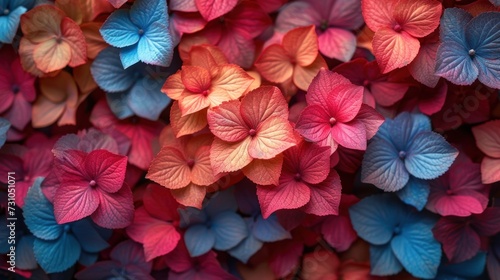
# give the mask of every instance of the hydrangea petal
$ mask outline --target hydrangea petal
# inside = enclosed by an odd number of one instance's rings
[[[212,223],[211,230],[213,231],[215,238],[214,248],[218,250],[226,250],[230,249],[234,247],[244,239],[248,234],[248,230],[243,219],[238,214],[230,212],[224,212],[219,214],[212,218]]]
[[[35,239],[33,248],[35,257],[42,268],[48,273],[52,273],[61,272],[69,268],[76,263],[80,256],[81,248],[75,237],[65,232],[59,239],[47,241],[40,239]]]
[[[374,275],[383,276],[396,274],[403,270],[403,266],[402,265],[393,252],[390,243],[383,245],[370,245],[370,251],[371,273]]]
[[[129,11],[122,9],[114,12],[109,16],[100,29],[100,32],[104,40],[109,44],[115,47],[120,48],[127,47],[136,44],[140,38],[139,27],[134,24],[130,19],[129,15]]]
[[[189,227],[186,231],[184,235],[184,240],[187,248],[191,257],[195,257],[203,255],[207,252],[214,246],[215,242],[215,236],[213,232],[208,229],[203,225],[200,224]]]

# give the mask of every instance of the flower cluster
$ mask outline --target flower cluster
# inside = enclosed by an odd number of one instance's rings
[[[500,193],[496,190],[500,185],[500,1],[496,0],[128,0],[0,0],[0,227],[0,255],[1,279],[259,279],[500,279]]]

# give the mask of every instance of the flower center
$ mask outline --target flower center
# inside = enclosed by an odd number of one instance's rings
[[[294,180],[298,182],[301,181],[301,174],[300,173],[296,173],[294,176]]]
[[[452,195],[453,193],[454,192],[450,189],[446,190],[446,192],[447,195]]]
[[[370,81],[368,80],[364,80],[363,82],[363,86],[366,87],[370,84]]]
[[[65,224],[63,228],[64,232],[69,232],[70,230],[70,225],[69,224]]]
[[[90,188],[91,187],[95,187],[96,185],[96,181],[95,180],[91,180],[89,183]]]
[[[468,52],[469,56],[475,56],[476,53],[474,49],[470,49]]]
[[[248,132],[251,137],[252,137],[256,135],[256,130],[254,129],[250,129],[249,132]]]
[[[4,9],[3,13],[5,14],[3,15],[7,15],[11,12],[10,11],[9,9]]]
[[[206,97],[207,95],[208,97],[209,91],[210,90],[203,90],[205,91],[201,92],[202,95]]]
[[[400,159],[404,159],[406,156],[406,152],[404,151],[400,151],[398,155]]]
[[[62,37],[60,36],[59,35],[56,39],[56,43],[59,44],[61,44],[63,41]]]
[[[399,24],[395,24],[393,27],[393,30],[397,32],[399,32],[403,29],[402,28]]]
[[[193,159],[189,159],[187,162],[188,167],[191,168],[193,167],[195,163]]]
[[[325,31],[328,27],[328,22],[325,20],[323,20],[320,25],[320,29],[323,31]]]
[[[401,229],[399,225],[396,225],[393,230],[394,235],[399,235],[401,233]]]
[[[331,126],[335,125],[337,121],[336,120],[334,117],[331,117],[329,120],[329,122]]]
[[[138,32],[139,35],[143,35],[144,34],[144,30],[143,29],[139,29]]]
[[[17,94],[18,92],[19,94],[20,88],[17,84],[13,85],[12,85],[11,89],[13,93]]]

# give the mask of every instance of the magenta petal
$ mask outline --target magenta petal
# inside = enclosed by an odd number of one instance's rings
[[[54,200],[54,211],[55,217],[58,223],[61,224],[67,223],[79,220],[90,215],[95,212],[99,205],[99,194],[97,190],[89,186],[87,181],[82,180],[78,181],[73,181],[69,184],[61,185],[56,192],[56,196]]]
[[[331,134],[333,139],[340,145],[346,148],[358,150],[366,150],[367,145],[366,142],[366,131],[365,126],[360,120],[354,120],[347,123],[338,123],[334,125],[331,129]]]
[[[31,119],[31,110],[32,108],[30,103],[26,101],[22,94],[17,94],[14,99],[10,108],[3,116],[8,119],[13,127],[19,130],[23,130],[30,121]]]
[[[113,229],[118,228],[123,228],[131,224],[134,214],[134,209],[132,192],[127,185],[124,185],[118,192],[110,194],[103,192],[99,192],[99,206],[95,212],[91,216],[93,221],[101,227]]]
[[[337,251],[342,252],[350,248],[351,244],[357,239],[357,235],[353,228],[351,223],[349,217],[338,215],[340,216],[330,216],[322,223],[321,231],[325,240],[331,246],[337,250]]]
[[[331,125],[330,121],[331,117],[321,106],[317,105],[310,105],[305,108],[300,115],[295,127],[298,132],[307,139],[311,141],[317,142],[321,141],[327,137],[330,131]]]
[[[343,62],[349,61],[353,56],[356,49],[356,38],[354,34],[350,31],[338,28],[330,28],[318,36],[319,49],[322,54],[330,58],[334,58]]]
[[[338,215],[339,211],[339,206],[341,198],[341,187],[340,177],[336,171],[332,169],[329,175],[325,181],[319,184],[313,185],[310,187],[311,197],[308,203],[304,207],[304,212],[320,216],[333,215]]]

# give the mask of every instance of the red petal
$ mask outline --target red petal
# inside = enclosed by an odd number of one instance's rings
[[[111,194],[100,192],[99,206],[95,212],[91,216],[92,220],[101,227],[113,229],[127,227],[133,220],[134,213],[133,196],[131,190],[127,185],[124,185],[118,192]]]
[[[56,219],[59,224],[67,223],[79,220],[90,215],[95,212],[99,205],[99,191],[88,185],[89,182],[82,178],[78,181],[67,182],[59,187],[56,192],[56,195],[54,199],[54,214]]]
[[[442,11],[442,5],[439,1],[431,0],[418,0],[414,1],[399,1],[394,10],[394,20],[399,23],[404,31],[415,37],[420,38],[428,35],[438,27]]]
[[[400,33],[388,28],[384,28],[375,33],[373,44],[374,54],[377,59],[377,61],[383,74],[387,73],[397,68],[400,68],[410,64],[419,52],[420,44],[419,40],[413,37],[404,31]]]
[[[402,1],[396,0],[383,1],[373,0],[362,0],[362,13],[365,21],[368,26],[372,31],[377,32],[382,28],[388,27],[392,28],[392,24],[394,23],[393,12],[396,5]]]
[[[204,68],[195,66],[182,66],[181,77],[182,82],[186,88],[188,90],[195,93],[200,93],[204,91],[209,89],[211,85],[211,76],[208,70]]]
[[[195,0],[196,6],[201,15],[206,19],[204,20],[210,21],[227,13],[233,9],[237,5],[238,1],[236,0]]]
[[[368,140],[372,138],[377,132],[379,128],[383,123],[386,119],[379,113],[374,109],[367,105],[363,104],[357,116],[356,115],[356,120],[360,121],[365,125],[366,133],[366,139]]]
[[[331,134],[334,141],[340,145],[346,148],[358,150],[366,150],[367,141],[366,138],[366,132],[365,125],[361,121],[357,120],[352,121],[347,123],[338,123],[333,126],[331,130]]]
[[[433,229],[433,232],[436,239],[443,244],[443,249],[446,255],[451,262],[461,262],[471,258],[480,250],[480,238],[476,232],[470,227],[465,219],[461,218],[455,218],[451,217],[449,218],[441,218],[437,223]]]
[[[284,119],[288,119],[288,104],[282,93],[277,87],[271,86],[262,86],[252,91],[245,95],[241,102],[241,115],[243,119],[250,127],[255,129],[262,122],[272,117],[280,117]]]
[[[114,154],[104,150],[95,150],[88,154],[85,160],[84,167],[85,173],[96,181],[98,188],[110,193],[118,191],[122,186],[124,181],[127,164],[127,157]]]
[[[179,216],[177,209],[179,205],[176,203],[169,190],[157,184],[152,183],[147,186],[145,191],[143,195],[143,200],[144,206],[148,213],[157,218],[166,221],[178,220]]]
[[[300,115],[295,127],[298,132],[307,139],[314,142],[318,142],[323,140],[330,134],[331,126],[329,121],[331,117],[321,106],[317,105],[310,105],[305,108]]]
[[[311,194],[310,189],[306,184],[296,181],[292,179],[287,181],[280,180],[280,186],[257,186],[257,193],[262,212],[263,217],[266,218],[270,216],[274,212],[281,209],[296,209],[306,204],[310,199]]]
[[[339,211],[339,206],[341,198],[341,187],[340,177],[336,171],[332,169],[327,179],[323,182],[319,184],[313,185],[310,188],[311,195],[310,200],[304,207],[304,212],[320,216],[333,215],[338,215]]]

